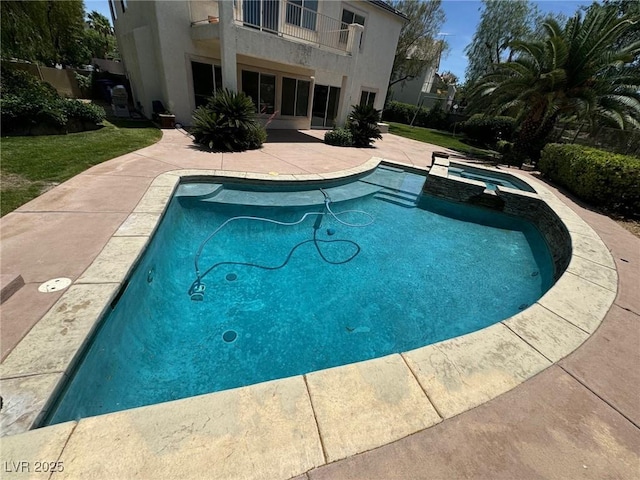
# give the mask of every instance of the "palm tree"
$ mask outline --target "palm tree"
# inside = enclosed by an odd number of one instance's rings
[[[546,140],[559,118],[574,118],[591,126],[602,125],[626,129],[640,129],[640,70],[632,65],[640,53],[640,42],[630,43],[621,46],[618,40],[640,21],[639,15],[619,17],[614,9],[593,4],[584,17],[579,12],[562,27],[552,18],[543,23],[544,35],[541,41],[515,42],[511,45],[517,56],[513,61],[499,65],[496,71],[481,78],[471,91],[472,108],[490,113],[512,113],[520,119],[520,127],[513,153],[521,159],[528,157],[536,164]]]
[[[347,127],[351,132],[354,146],[359,147],[369,147],[377,139],[382,139],[381,133],[378,126],[381,116],[381,111],[376,109],[371,105],[362,104],[364,105],[353,105],[352,108],[353,109],[348,118]]]
[[[94,10],[87,15],[88,20],[87,23],[89,27],[95,30],[103,36],[106,37],[114,34],[113,29],[108,18],[105,16]]]
[[[110,44],[114,41],[114,31],[108,18],[105,16],[94,10],[87,15],[87,25],[90,29],[95,31],[102,38],[104,51],[102,55],[98,55],[96,56],[104,57],[113,50]]]
[[[259,148],[266,139],[266,131],[257,121],[256,108],[251,98],[242,92],[234,92],[227,89],[222,89],[215,92],[206,105],[197,108],[193,114],[192,132],[195,142],[216,151],[242,151]]]

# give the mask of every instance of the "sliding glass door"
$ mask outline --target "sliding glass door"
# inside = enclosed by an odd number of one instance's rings
[[[319,128],[333,128],[336,123],[340,93],[340,88],[336,87],[321,85],[315,85],[314,90],[314,96],[312,108],[312,115],[311,126]]]

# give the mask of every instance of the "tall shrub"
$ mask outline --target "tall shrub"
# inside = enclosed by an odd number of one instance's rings
[[[491,116],[480,114],[475,114],[463,123],[462,127],[463,131],[471,141],[479,145],[486,146],[494,146],[498,141],[502,140],[511,141],[517,126],[515,118],[504,116]]]
[[[437,101],[434,105],[428,112],[425,121],[425,127],[435,129],[441,129],[443,130],[447,128],[447,115],[442,107],[441,102]]]
[[[430,109],[396,101],[391,101],[382,113],[382,119],[386,121],[409,124],[413,121],[414,126],[437,129],[447,129],[447,114],[443,109],[439,101]]]
[[[388,103],[382,114],[382,119],[386,121],[409,124],[415,112],[416,106],[396,101],[393,101]]]

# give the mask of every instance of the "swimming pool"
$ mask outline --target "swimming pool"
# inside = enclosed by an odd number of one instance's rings
[[[548,248],[532,224],[506,215],[421,195],[424,176],[384,167],[353,182],[275,189],[243,184],[181,184],[150,246],[94,338],[48,420],[48,424],[280,378],[403,351],[477,330],[510,316],[536,301],[552,284],[553,268]],[[229,222],[220,232],[206,241],[217,228],[238,215],[261,217],[293,224],[307,214],[306,220],[292,226],[246,219]],[[202,246],[199,262],[203,298],[194,298],[195,256]],[[328,195],[330,208],[338,218],[326,213]]]

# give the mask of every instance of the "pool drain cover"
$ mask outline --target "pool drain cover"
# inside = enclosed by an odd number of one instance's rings
[[[224,332],[222,336],[223,340],[227,343],[231,343],[235,341],[237,338],[237,334],[234,330],[229,330]]]
[[[227,281],[235,281],[237,279],[237,275],[234,273],[231,273],[227,274],[226,277],[225,277]]]
[[[62,277],[61,278],[57,278],[49,280],[50,281],[45,282],[38,287],[38,291],[43,293],[54,292],[62,290],[68,287],[72,283],[71,279]]]

